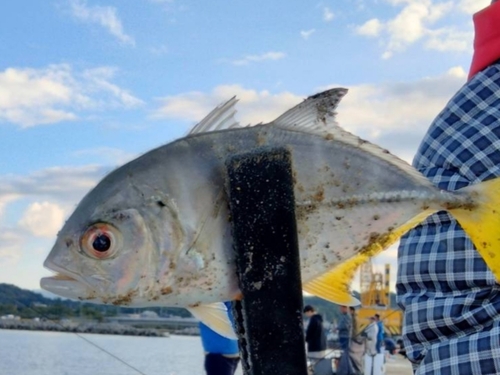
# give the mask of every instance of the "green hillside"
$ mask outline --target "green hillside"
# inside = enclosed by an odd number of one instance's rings
[[[187,310],[179,308],[149,308],[145,309],[127,308],[89,303],[57,298],[52,299],[45,297],[41,294],[28,290],[20,288],[14,285],[0,283],[0,316],[11,314],[19,316],[22,318],[34,318],[36,317],[54,320],[75,317],[83,317],[97,320],[101,320],[106,316],[114,316],[120,313],[139,313],[145,310],[155,311],[161,316],[168,316],[172,315],[188,317],[191,316]]]
[[[76,317],[84,317],[98,320],[102,320],[104,316],[113,316],[119,313],[125,314],[130,313],[139,313],[145,310],[154,311],[160,316],[170,316],[170,315],[187,317],[191,316],[187,310],[180,308],[169,308],[165,307],[147,308],[142,309],[138,308],[128,308],[75,301],[57,298],[48,298],[39,293],[20,288],[14,285],[0,283],[0,316],[11,314],[27,318],[44,317],[48,319],[58,319]],[[319,313],[321,313],[325,321],[331,322],[340,316],[339,306],[319,298],[310,296],[304,296],[304,305],[310,304],[314,306]],[[391,301],[393,306],[395,306],[395,296],[391,293]],[[359,294],[354,291],[354,296],[359,298]]]

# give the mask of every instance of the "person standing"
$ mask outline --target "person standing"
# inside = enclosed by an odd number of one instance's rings
[[[358,333],[358,326],[356,312],[355,308],[351,306],[349,309],[352,319],[352,332],[351,339],[349,345],[349,357],[351,364],[352,373],[357,374],[363,374],[363,358],[365,350],[365,343],[359,331]]]
[[[462,374],[473,375],[500,374],[500,300],[499,285],[491,271],[457,221],[445,211],[434,214],[401,238],[398,254],[397,300],[404,313],[403,339],[407,357],[413,363],[415,375]],[[467,81],[450,100],[431,125],[421,143],[412,165],[442,190],[453,191],[500,176],[500,2],[495,2],[473,16],[475,32],[474,53]],[[490,248],[491,254],[498,254],[499,248]]]
[[[383,354],[384,349],[383,349],[385,337],[385,332],[383,323],[380,318],[380,314],[375,314],[374,317],[377,324],[378,329],[377,340],[376,345],[377,353],[382,354]]]
[[[351,306],[349,308],[349,312],[351,316],[352,325],[351,334],[351,341],[359,341],[359,338],[357,337],[358,333],[358,327],[356,313],[355,307]]]
[[[205,354],[204,365],[205,371],[207,375],[234,375],[239,362],[239,354],[238,341],[222,336],[201,322],[199,324],[200,333],[202,344]],[[227,308],[230,320],[233,321],[231,306],[231,302],[225,302]]]
[[[323,320],[322,316],[315,311],[314,307],[310,305],[306,305],[303,311],[306,317],[310,319],[306,330],[306,334],[305,338],[307,345],[307,354],[308,358],[315,359],[319,359],[323,358],[326,354],[326,334],[323,325]]]
[[[364,375],[378,375],[382,373],[382,369],[379,365],[378,367],[376,358],[378,354],[377,347],[378,325],[375,317],[369,317],[370,321],[369,325],[365,328],[364,332],[364,336],[366,339],[365,353],[364,368]]]
[[[352,336],[353,326],[352,316],[349,312],[347,306],[340,306],[341,317],[340,317],[337,328],[340,346],[342,350],[349,350],[349,343]]]

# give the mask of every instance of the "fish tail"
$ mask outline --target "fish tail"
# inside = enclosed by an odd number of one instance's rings
[[[496,178],[491,180],[486,181],[461,189],[460,193],[466,193],[471,197],[474,203],[469,207],[465,206],[449,210],[467,234],[482,257],[494,275],[497,281],[500,281],[500,178]]]

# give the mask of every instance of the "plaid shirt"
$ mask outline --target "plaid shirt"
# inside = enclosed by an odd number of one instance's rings
[[[403,337],[408,356],[413,363],[417,374],[454,374],[459,375],[482,374],[500,374],[500,287],[467,236],[454,219],[447,212],[440,212],[431,216],[423,223],[401,238],[398,257],[398,281],[397,286],[398,302],[404,311]],[[442,189],[453,191],[500,175],[500,62],[477,74],[460,89],[434,121],[422,142],[413,163],[416,168]]]

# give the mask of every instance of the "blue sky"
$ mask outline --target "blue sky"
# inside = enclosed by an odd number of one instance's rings
[[[0,281],[38,290],[39,277],[48,275],[42,264],[54,241],[56,233],[81,197],[110,170],[144,152],[181,136],[216,105],[236,95],[240,98],[238,120],[250,123],[270,120],[306,97],[328,87],[343,86],[351,90],[339,108],[339,122],[345,128],[387,148],[410,162],[427,127],[446,102],[465,81],[472,50],[472,14],[489,4],[489,0],[342,0],[317,2],[290,0],[244,2],[160,0],[115,1],[111,0],[18,0],[4,3],[0,18]],[[395,246],[376,259],[376,264],[395,263],[396,251]]]

